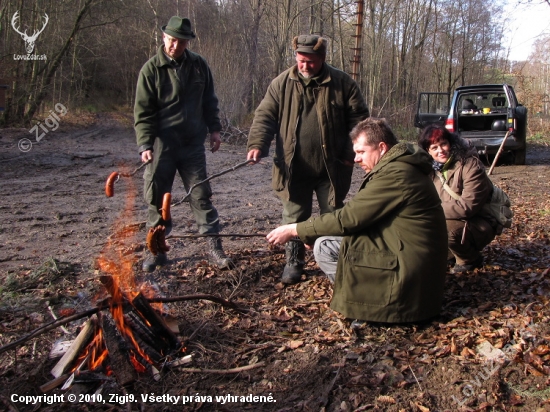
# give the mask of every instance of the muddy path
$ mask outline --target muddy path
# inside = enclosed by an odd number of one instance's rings
[[[132,178],[122,178],[115,184],[115,197],[107,198],[104,193],[105,180],[113,170],[131,172],[139,166],[133,131],[120,125],[114,120],[102,119],[101,126],[94,126],[82,131],[61,131],[49,134],[25,153],[17,149],[17,143],[28,135],[27,131],[5,131],[0,142],[3,149],[0,158],[3,180],[0,219],[3,223],[0,260],[6,270],[29,269],[42,263],[46,256],[84,266],[89,266],[105,244],[127,201],[133,201],[133,217],[127,223],[142,224],[147,213],[142,198],[142,171],[137,172]],[[270,190],[270,163],[266,161],[252,167],[244,167],[212,180],[213,202],[219,210],[223,233],[264,233],[280,220],[279,201]],[[209,175],[231,167],[247,159],[244,147],[224,145],[216,154],[209,153],[207,158]],[[187,202],[171,210],[175,224],[173,234],[196,233],[196,227]],[[173,241],[174,257],[177,261],[205,257],[205,250],[200,240],[184,242]],[[227,249],[236,253],[241,245],[243,239],[226,239]],[[181,199],[186,193],[177,178],[172,199]],[[145,238],[145,228],[141,229],[141,236]],[[258,244],[266,244],[259,237]]]

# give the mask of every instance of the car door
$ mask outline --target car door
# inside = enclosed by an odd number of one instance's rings
[[[431,124],[445,125],[446,120],[449,114],[450,102],[450,93],[422,92],[419,96],[416,113],[414,121],[414,127],[423,128]]]

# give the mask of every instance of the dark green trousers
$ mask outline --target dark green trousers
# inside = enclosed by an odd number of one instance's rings
[[[293,176],[293,180],[290,189],[290,201],[283,200],[283,205],[282,224],[288,224],[301,222],[306,220],[312,215],[313,205],[313,194],[315,193],[319,206],[321,214],[332,212],[337,209],[329,204],[329,195],[331,184],[329,177],[323,177]]]
[[[147,166],[144,175],[144,197],[148,207],[147,227],[154,227],[158,225],[166,225],[168,235],[172,227],[172,221],[164,221],[159,211],[162,206],[164,193],[171,192],[176,172],[178,172],[182,180],[186,194],[192,185],[207,178],[205,145],[182,146],[177,144],[171,144],[157,139],[155,143],[153,162]],[[220,227],[218,212],[211,202],[212,193],[210,183],[206,182],[194,188],[188,200],[197,225],[199,233],[219,233]],[[173,195],[172,201],[178,201]]]

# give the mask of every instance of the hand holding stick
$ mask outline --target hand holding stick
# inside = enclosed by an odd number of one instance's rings
[[[118,181],[120,177],[132,177],[140,170],[145,166],[151,162],[147,162],[143,163],[132,172],[131,173],[113,172],[111,173],[106,182],[105,189],[106,197],[110,197],[114,196],[114,184]]]

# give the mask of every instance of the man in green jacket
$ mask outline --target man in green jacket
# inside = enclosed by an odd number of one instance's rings
[[[331,307],[348,318],[364,321],[387,322],[414,322],[428,319],[439,314],[442,303],[447,254],[447,238],[445,217],[438,194],[429,176],[431,169],[431,157],[418,146],[407,143],[399,143],[384,119],[369,118],[356,125],[351,134],[356,161],[367,174],[357,194],[341,209],[300,223],[280,226],[267,235],[267,240],[274,244],[283,244],[296,236],[309,245],[314,243],[314,255],[320,267],[334,282],[334,292]]]
[[[302,222],[312,215],[312,197],[315,192],[321,213],[331,212],[341,207],[350,187],[354,156],[351,143],[348,137],[351,130],[358,122],[369,116],[369,111],[356,82],[347,74],[325,63],[327,40],[316,35],[300,35],[293,39],[293,48],[296,54],[296,64],[282,73],[272,81],[262,101],[258,107],[249,133],[247,159],[257,161],[268,155],[272,139],[276,139],[273,169],[272,186],[283,202],[282,224]],[[305,246],[299,239],[292,239],[286,246],[286,265],[281,279],[283,283],[292,284],[300,281],[305,260]]]
[[[220,136],[221,124],[219,118],[218,100],[214,90],[212,74],[204,58],[187,49],[189,40],[195,38],[189,19],[173,16],[163,28],[163,43],[156,53],[141,69],[138,80],[134,113],[138,149],[143,162],[148,163],[144,176],[144,196],[148,206],[147,227],[165,226],[167,235],[172,227],[172,220],[165,221],[160,212],[164,194],[171,192],[177,170],[187,191],[196,183],[207,178],[205,150],[205,138],[210,133],[210,148],[213,153],[220,147]],[[201,234],[216,234],[220,232],[219,214],[211,202],[211,188],[208,182],[194,188],[190,196],[190,205]],[[231,267],[232,263],[224,252],[219,238],[209,237],[210,260],[221,268]],[[166,254],[160,253],[143,261],[143,270],[150,271],[167,262]]]

